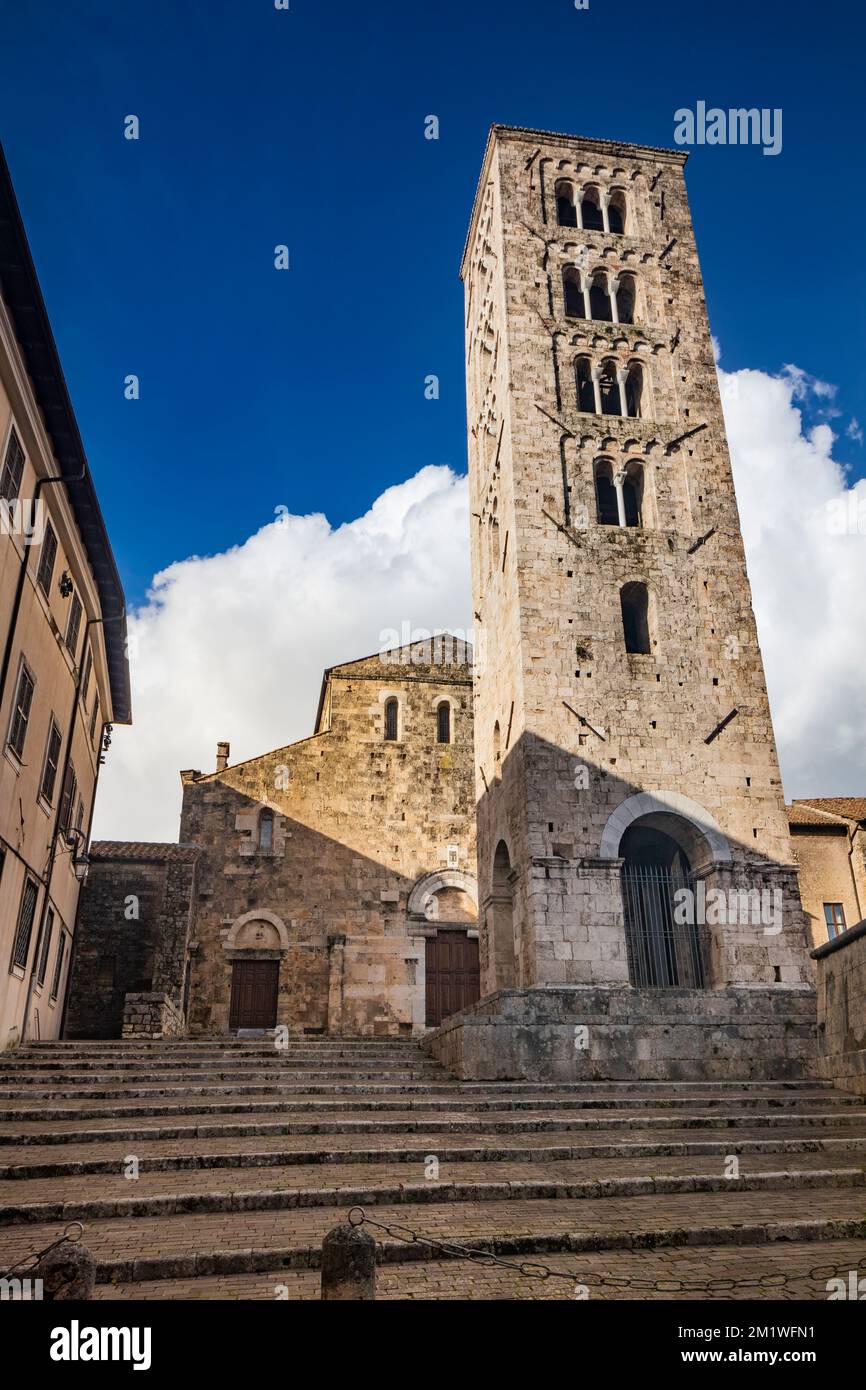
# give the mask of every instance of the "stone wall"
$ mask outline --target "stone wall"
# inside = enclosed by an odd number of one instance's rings
[[[569,1082],[587,1080],[764,1080],[803,1079],[815,1074],[814,994],[811,990],[729,989],[707,992],[679,989],[640,991],[626,987],[556,987],[501,992],[454,1016],[425,1038],[424,1047],[454,1074],[464,1079],[510,1079]]]
[[[126,995],[149,996],[153,990],[168,996],[173,1010],[182,1015],[189,932],[195,900],[196,849],[180,845],[115,842],[93,842],[88,880],[81,894],[66,1032],[68,1038],[117,1038],[124,1033]]]
[[[182,1036],[186,1031],[185,1019],[176,1007],[170,996],[164,993],[152,992],[148,993],[128,993],[125,998],[123,1012],[122,1035],[123,1039],[136,1038],[153,1039]]]
[[[811,953],[817,966],[819,1066],[821,1074],[846,1090],[866,1095],[866,920]]]
[[[715,930],[711,949],[712,987],[810,985],[812,976],[740,529],[681,153],[496,126],[482,172],[464,261],[473,597],[487,640],[476,674],[476,778],[483,958],[483,987],[627,983],[629,976],[616,844],[605,845],[624,807],[650,793],[646,823],[675,837],[710,887],[782,893],[781,931]],[[643,369],[645,386],[639,418],[588,411],[578,403],[574,363],[580,357]],[[565,309],[563,269],[634,277],[638,291],[633,325],[571,316]],[[555,187],[561,178],[626,200],[624,234],[558,226]],[[641,526],[602,525],[597,515],[594,468],[603,461],[614,473],[637,467],[644,482]],[[649,589],[650,651],[630,654],[624,640],[619,590],[635,581]]]

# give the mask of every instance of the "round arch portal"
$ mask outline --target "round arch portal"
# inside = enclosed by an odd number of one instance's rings
[[[601,837],[600,856],[603,860],[620,858],[620,845],[625,832],[637,821],[666,833],[680,845],[692,863],[708,858],[723,862],[730,862],[731,854],[728,840],[711,814],[698,803],[680,793],[664,791],[635,794],[624,801],[609,817]]]

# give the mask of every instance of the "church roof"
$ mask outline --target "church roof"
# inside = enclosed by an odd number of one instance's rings
[[[201,851],[198,846],[158,842],[92,841],[89,850],[89,857],[93,860],[116,860],[192,862],[200,855]]]
[[[801,799],[794,800],[789,810],[789,818],[795,823],[822,823],[829,819],[866,822],[866,797],[825,797],[821,798]],[[794,822],[792,813],[796,813],[800,819]],[[812,820],[804,820],[805,816],[813,816]]]

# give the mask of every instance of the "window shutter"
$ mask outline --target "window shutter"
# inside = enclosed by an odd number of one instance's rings
[[[37,575],[37,582],[47,596],[49,595],[57,551],[57,539],[50,523],[48,521],[42,547]]]
[[[17,434],[13,428],[8,442],[4,464],[0,478],[0,499],[7,501],[13,501],[18,498],[23,474],[24,454]]]

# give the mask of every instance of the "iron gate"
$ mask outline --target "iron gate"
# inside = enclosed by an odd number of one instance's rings
[[[634,987],[653,988],[675,987],[705,988],[706,931],[693,921],[675,921],[676,894],[679,889],[690,890],[692,910],[694,906],[694,879],[680,870],[659,866],[626,863],[623,867],[622,878],[630,981]]]

